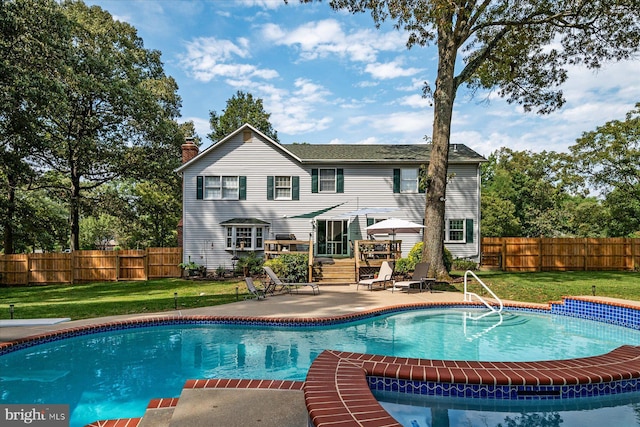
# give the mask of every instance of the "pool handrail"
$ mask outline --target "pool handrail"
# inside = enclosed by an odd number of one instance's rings
[[[501,313],[504,307],[502,300],[472,271],[471,270],[467,270],[464,275],[464,301],[471,302],[473,297],[477,298],[481,302],[490,310],[493,312]],[[499,308],[497,309],[493,305],[489,304],[486,300],[477,294],[469,291],[467,285],[468,281],[467,278],[470,273],[480,285],[498,302]]]

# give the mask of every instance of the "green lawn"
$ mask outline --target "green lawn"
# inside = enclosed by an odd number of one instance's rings
[[[15,304],[14,318],[68,317],[78,319],[123,314],[148,313],[174,310],[174,293],[178,292],[178,309],[185,309],[224,304],[243,299],[247,293],[244,281],[215,281],[172,279],[161,279],[141,282],[107,282],[73,285],[56,285],[0,288],[0,319],[10,318],[9,305]],[[545,303],[558,300],[567,295],[592,295],[592,286],[596,286],[596,295],[640,301],[640,272],[565,272],[511,273],[484,271],[476,273],[500,298],[528,302]],[[438,289],[463,292],[463,285],[460,281],[449,285],[443,284],[436,285]],[[470,290],[481,295],[486,295],[477,285],[471,285]],[[452,276],[460,278],[462,273],[453,271]]]
[[[592,295],[594,285],[596,295],[617,298],[640,301],[640,272],[607,272],[601,271],[510,273],[498,271],[481,271],[476,273],[483,282],[491,288],[493,292],[502,299],[541,303],[560,300],[564,296]],[[478,284],[469,288],[470,291],[485,295]],[[463,283],[453,283],[454,288],[463,292]],[[458,276],[463,276],[462,272],[453,272]]]
[[[70,285],[55,285],[20,287],[0,287],[0,319],[10,319],[9,304],[14,304],[14,318],[69,317],[75,320],[86,318],[125,314],[157,312],[174,310],[175,303],[174,292],[178,294],[178,309],[185,309],[218,305],[236,301],[236,288],[238,288],[239,299],[243,299],[247,293],[244,281],[215,281],[172,279],[158,279],[158,280],[123,282],[105,282]]]

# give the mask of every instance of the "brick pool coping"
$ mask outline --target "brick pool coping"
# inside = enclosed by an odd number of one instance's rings
[[[321,427],[333,425],[350,426],[401,426],[378,403],[371,391],[380,382],[383,389],[401,390],[408,383],[463,385],[468,390],[470,386],[515,387],[558,387],[594,385],[605,384],[613,384],[613,393],[640,390],[640,347],[624,346],[603,355],[578,359],[535,362],[475,362],[402,358],[325,350],[311,365],[305,382],[300,382],[310,418],[310,425]],[[483,307],[481,304],[465,302],[425,302],[397,305],[339,316],[308,318],[272,318],[245,316],[161,316],[78,327],[40,334],[0,344],[0,355],[47,342],[77,336],[95,333],[152,326],[195,324],[232,324],[286,326],[325,326],[410,310],[437,308]],[[640,325],[640,306],[621,302],[580,297],[566,297],[561,301],[548,304],[507,303],[504,307],[512,310],[554,313],[615,323],[638,329]],[[279,382],[259,380],[188,380],[185,388],[269,388],[269,382],[277,389]],[[98,421],[88,425],[92,427],[136,427],[140,422],[140,418]],[[160,404],[177,404],[177,398],[167,399],[154,399],[149,405]],[[616,321],[618,311],[622,316],[622,320]]]

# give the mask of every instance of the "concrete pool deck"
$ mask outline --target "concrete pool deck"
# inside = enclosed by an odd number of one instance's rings
[[[188,379],[180,398],[156,399],[150,402],[144,418],[92,422],[93,427],[125,427],[168,426],[172,427],[208,425],[214,417],[221,425],[260,425],[264,427],[306,426],[311,418],[316,425],[399,425],[381,412],[378,403],[361,398],[369,388],[364,380],[366,375],[386,375],[387,370],[395,369],[393,377],[414,379],[418,372],[411,364],[416,361],[399,361],[395,359],[329,352],[322,354],[312,368],[306,383],[297,381],[234,380],[224,379],[206,380]],[[8,326],[0,328],[0,348],[29,337],[50,335],[65,330],[124,322],[138,322],[159,317],[166,319],[185,317],[219,317],[265,319],[308,319],[341,318],[398,306],[463,304],[463,295],[458,292],[392,292],[388,290],[357,290],[355,285],[340,286],[323,286],[319,295],[306,294],[278,295],[262,300],[244,300],[220,306],[138,315],[113,316],[45,325]],[[462,378],[468,382],[470,373],[478,374],[478,365],[470,366],[471,370],[464,371],[458,366],[440,366],[431,372],[429,366],[422,366],[420,375],[423,380],[429,380],[431,373],[440,379],[442,367],[452,375],[452,381]],[[583,299],[640,309],[640,304],[636,302],[596,297],[579,297]],[[625,352],[625,367],[640,370],[640,356],[633,352]],[[506,305],[545,310],[549,309],[549,305],[505,301]],[[479,381],[512,382],[514,378],[496,378],[495,372],[491,375],[477,375]],[[347,405],[349,395],[353,395],[354,386],[357,390],[357,401]],[[254,410],[239,410],[241,403],[229,404],[236,399]],[[561,381],[567,382],[565,378],[547,376],[542,380]],[[406,366],[412,366],[415,372],[404,373]],[[606,358],[605,364],[619,363]],[[524,377],[520,375],[516,379],[523,382]],[[489,372],[492,368],[488,366],[482,369]],[[515,372],[513,365],[507,369]],[[541,378],[531,377],[535,382]],[[623,372],[620,378],[627,378]],[[627,365],[631,358],[632,366]]]

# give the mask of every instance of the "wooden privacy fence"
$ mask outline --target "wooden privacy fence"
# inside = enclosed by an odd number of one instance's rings
[[[7,255],[0,256],[0,285],[16,285],[62,283],[74,283],[100,281],[139,280],[146,280],[154,278],[180,277],[182,272],[178,265],[182,260],[182,248],[148,248],[144,250],[129,250],[107,251],[92,250],[88,251],[75,251],[71,253],[42,253]]]
[[[481,249],[481,267],[487,269],[499,269],[505,271],[532,271],[607,270],[632,271],[640,268],[640,239],[636,238],[482,238]]]

